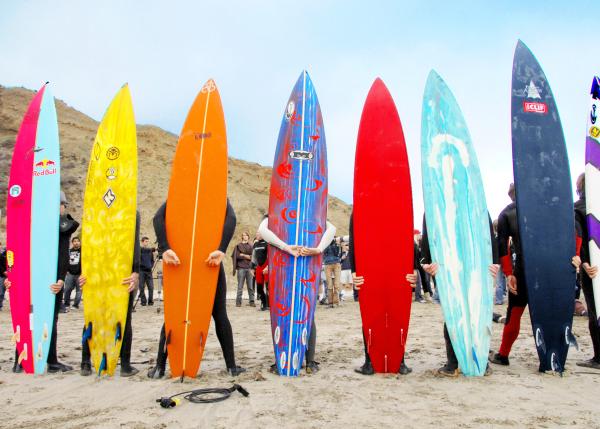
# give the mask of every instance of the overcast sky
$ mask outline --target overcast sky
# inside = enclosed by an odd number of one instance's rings
[[[215,78],[222,97],[227,123],[230,156],[271,166],[282,114],[290,91],[303,68],[308,70],[315,86],[323,113],[328,148],[330,192],[351,204],[354,155],[358,127],[364,100],[374,79],[381,76],[394,97],[404,128],[410,158],[416,219],[419,225],[423,209],[420,168],[420,132],[422,95],[428,71],[433,67],[447,82],[460,104],[471,133],[483,175],[489,209],[494,218],[508,201],[507,186],[512,179],[510,131],[510,90],[513,50],[520,37],[538,58],[553,88],[566,136],[573,178],[583,171],[586,118],[589,102],[589,88],[594,74],[600,74],[597,1],[505,1],[501,2],[359,1],[124,1],[87,2],[83,1],[1,1],[0,5],[0,84],[37,89],[44,81],[52,81],[54,96],[98,120],[122,83],[130,82],[137,122],[156,125],[178,134],[194,97],[208,78]]]

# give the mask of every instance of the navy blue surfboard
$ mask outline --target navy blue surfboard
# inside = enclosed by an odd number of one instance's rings
[[[565,140],[555,100],[545,75],[535,57],[523,42],[519,41],[516,47],[513,64],[511,116],[513,163],[518,221],[532,325],[541,371],[551,370],[562,373],[567,356],[569,345],[574,339],[571,330],[574,306],[575,271],[570,261],[575,252],[575,236],[573,202],[570,172]]]

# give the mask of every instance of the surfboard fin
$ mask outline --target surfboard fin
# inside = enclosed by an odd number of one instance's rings
[[[479,372],[481,371],[481,368],[478,360],[476,351],[474,347],[472,347],[472,356],[473,360],[475,363]]]
[[[492,337],[493,334],[491,325],[487,325],[486,328],[486,330],[489,336]]]
[[[47,341],[49,336],[48,327],[49,326],[45,323],[44,322],[44,327],[42,335],[42,339],[43,341]]]
[[[171,330],[168,331],[170,332],[168,332],[165,344],[165,346],[170,345],[171,341]]]
[[[86,344],[84,343],[92,338],[92,322],[89,322],[83,333],[82,338],[82,344],[84,345]]]
[[[102,358],[98,371],[98,376],[101,376],[103,371],[106,371],[107,367],[107,357],[106,353],[103,353]]]
[[[20,325],[17,325],[16,331],[14,333],[11,340],[12,340],[13,343],[17,343],[20,342]]]
[[[568,342],[570,347],[575,347],[577,351],[579,351],[579,347],[576,338],[572,332],[572,331],[569,330],[568,338]]]
[[[536,347],[541,350],[544,355],[546,355],[546,347],[542,332],[540,328],[537,328],[535,332],[535,339]]]
[[[17,362],[19,365],[25,360],[28,358],[27,345],[28,344],[24,344],[24,347],[21,353],[19,354]]]
[[[200,334],[200,347],[202,348],[204,344],[204,335],[202,331]]]
[[[122,337],[121,324],[119,321],[116,326],[115,341],[115,345]]]
[[[43,354],[42,344],[40,343],[38,347],[38,352],[37,350],[36,359],[41,361]]]

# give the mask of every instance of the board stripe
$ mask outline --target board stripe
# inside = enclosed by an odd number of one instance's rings
[[[293,358],[291,354],[292,348],[292,342],[294,327],[294,315],[295,305],[296,283],[298,257],[294,257],[293,276],[290,312],[291,316],[289,321],[290,325],[289,333],[287,365],[287,375],[290,376]],[[301,192],[303,169],[303,164],[302,160],[299,160],[298,191],[297,206],[296,210],[298,214],[296,218],[295,245],[298,245],[300,227],[301,209]],[[302,113],[300,145],[300,150],[304,150],[304,130],[306,114],[305,110],[306,102],[306,71],[303,71],[303,78]]]
[[[190,260],[190,266],[188,278],[186,308],[186,313],[184,333],[183,362],[182,371],[182,378],[185,374],[186,366],[185,366],[187,354],[187,342],[189,321],[190,301],[194,254],[196,228],[198,207],[197,203],[199,194],[203,155],[208,109],[211,91],[207,89],[207,96],[203,121],[203,125],[201,137],[200,150],[200,154],[198,164],[199,166],[197,176],[194,213],[193,221],[191,245]]]

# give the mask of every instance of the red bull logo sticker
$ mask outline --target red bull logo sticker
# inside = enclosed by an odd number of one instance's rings
[[[53,160],[44,159],[34,164],[33,176],[36,177],[44,176],[53,175],[57,173],[56,164]]]

